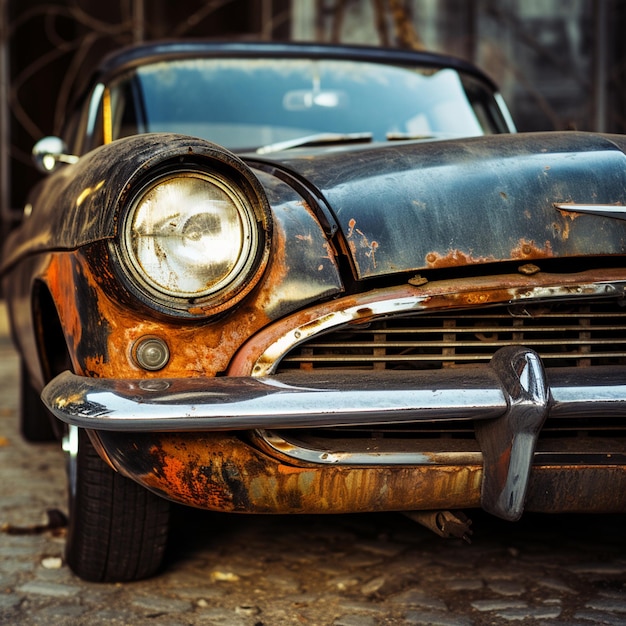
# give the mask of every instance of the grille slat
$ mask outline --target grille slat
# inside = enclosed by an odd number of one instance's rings
[[[614,301],[603,300],[584,304],[540,304],[514,308],[504,306],[487,309],[405,316],[350,326],[313,339],[296,348],[284,357],[278,371],[296,368],[340,368],[353,367],[377,369],[428,368],[488,362],[495,351],[504,346],[521,345],[535,349],[541,356],[546,367],[626,364],[626,311]]]
[[[411,362],[435,361],[435,355],[377,355],[344,355],[334,358],[332,362],[337,364],[346,363],[357,363],[368,362],[377,363],[390,361]],[[541,355],[544,361],[548,361],[552,359],[575,359],[592,357],[600,359],[615,358],[616,352],[595,353],[591,354],[583,351],[578,352],[562,353],[545,353]],[[490,356],[473,354],[468,355],[460,354],[437,356],[437,360],[442,362],[451,361],[457,361],[461,362],[474,361],[485,362],[490,360]],[[289,363],[323,363],[327,364],[330,362],[327,356],[295,356],[284,360]],[[621,357],[626,358],[626,354],[620,354]]]

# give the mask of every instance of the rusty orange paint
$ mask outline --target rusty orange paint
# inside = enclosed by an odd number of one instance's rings
[[[565,219],[572,221],[582,216],[583,214],[579,212],[568,210],[557,209],[558,213]]]
[[[151,471],[139,475],[129,473],[121,460],[133,452],[127,451],[111,457],[122,472],[149,488],[165,495],[170,499],[204,509],[232,512],[280,513],[340,513],[374,511],[415,510],[440,506],[455,508],[479,506],[482,471],[480,465],[465,466],[363,467],[345,467],[335,466],[299,467],[283,464],[233,436],[208,433],[200,437],[189,434],[153,435],[149,453],[152,463]]]
[[[553,257],[554,255],[550,241],[546,241],[543,248],[541,248],[532,241],[521,239],[516,247],[511,250],[511,259],[532,259]]]
[[[71,356],[75,353],[82,336],[82,325],[78,316],[78,308],[76,304],[76,295],[74,289],[74,255],[68,255],[54,254],[46,270],[45,280],[50,290],[53,300],[58,303],[63,303],[58,308],[58,313],[65,332],[65,336]],[[74,368],[79,364],[73,362]]]
[[[374,240],[370,241],[369,239],[360,229],[356,228],[357,221],[353,218],[348,221],[348,230],[346,237],[348,241],[348,245],[355,263],[358,265],[358,253],[364,249],[363,253],[365,257],[370,259],[372,267],[376,268],[376,252],[379,247],[379,243]],[[358,239],[357,241],[354,234],[358,235]]]
[[[444,268],[486,263],[494,261],[496,260],[491,257],[475,257],[470,253],[466,253],[459,250],[449,250],[447,254],[444,256],[436,252],[430,252],[424,257],[429,268]]]
[[[560,235],[561,239],[565,241],[569,239],[570,231],[571,224],[577,219],[583,215],[577,212],[571,211],[566,211],[559,209],[557,209],[558,212],[563,219],[560,223],[556,221],[553,225],[554,231]]]

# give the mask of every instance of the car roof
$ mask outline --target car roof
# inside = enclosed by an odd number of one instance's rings
[[[156,41],[122,48],[108,55],[99,65],[90,82],[103,82],[119,72],[162,60],[200,57],[229,58],[286,58],[339,59],[377,63],[402,64],[436,68],[450,68],[472,75],[488,84],[493,90],[497,90],[495,83],[485,74],[471,63],[455,57],[426,51],[357,45],[329,44],[294,42],[262,42],[199,40],[176,40],[174,41]]]

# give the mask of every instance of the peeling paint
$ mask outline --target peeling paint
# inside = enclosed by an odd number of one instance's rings
[[[464,266],[466,265],[488,263],[496,260],[491,257],[474,257],[471,252],[465,252],[458,250],[448,250],[445,256],[437,252],[430,252],[425,256],[425,260],[428,267],[433,268],[440,268]]]
[[[348,223],[348,230],[346,236],[348,240],[348,244],[356,265],[360,265],[359,260],[359,256],[363,256],[371,261],[370,266],[375,269],[377,267],[376,258],[376,252],[379,247],[379,243],[375,240],[370,241],[368,237],[360,230],[356,226],[356,220],[352,218]],[[354,237],[358,234],[358,240]]]

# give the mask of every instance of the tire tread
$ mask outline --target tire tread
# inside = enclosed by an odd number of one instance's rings
[[[65,558],[73,571],[83,579],[98,582],[125,582],[146,578],[156,573],[162,562],[167,540],[170,507],[169,503],[131,480],[114,471],[100,458],[85,432],[80,429],[76,493],[74,502],[70,502],[70,524]]]

